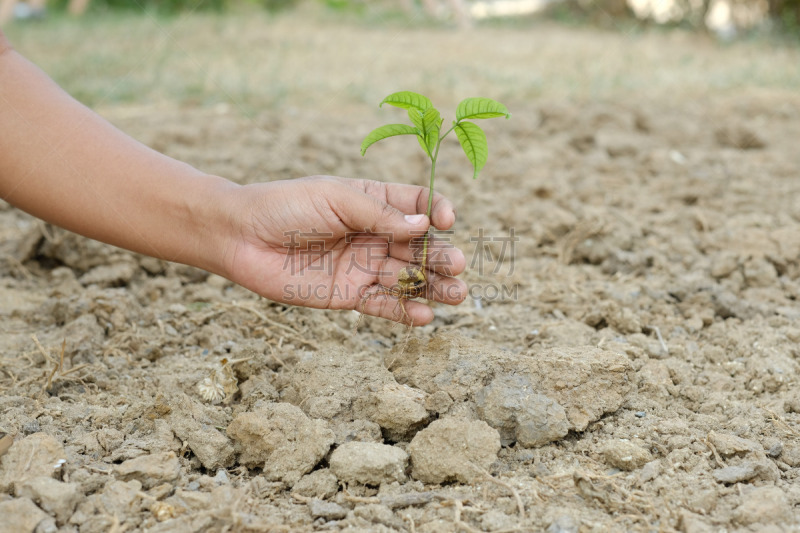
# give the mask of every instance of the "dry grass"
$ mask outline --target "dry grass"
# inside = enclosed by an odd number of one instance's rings
[[[370,105],[394,90],[409,88],[429,94],[446,107],[468,95],[485,94],[515,104],[541,97],[577,100],[613,98],[628,94],[649,98],[689,98],[712,91],[728,92],[755,89],[796,91],[800,85],[800,49],[763,42],[745,42],[722,46],[707,37],[680,32],[614,33],[587,28],[567,28],[543,22],[481,27],[468,32],[428,25],[414,30],[409,23],[347,20],[298,13],[275,16],[258,12],[232,15],[190,14],[173,20],[133,14],[89,17],[76,21],[54,17],[41,23],[12,26],[7,32],[16,46],[82,101],[99,108],[120,104],[155,105],[211,105],[226,102],[248,113],[267,107],[298,106],[324,109]],[[461,61],[452,61],[452,49],[461,50]]]

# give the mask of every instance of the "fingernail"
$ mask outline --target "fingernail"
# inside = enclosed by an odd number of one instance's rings
[[[405,215],[405,220],[409,223],[414,225],[418,224],[424,219],[425,215],[421,214],[416,214],[414,215]]]

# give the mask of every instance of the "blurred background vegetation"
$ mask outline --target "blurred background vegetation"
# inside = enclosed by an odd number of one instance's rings
[[[69,16],[72,0],[47,0],[45,16],[12,20],[3,28],[14,45],[79,100],[105,112],[119,104],[168,108],[177,106],[230,109],[253,117],[265,109],[377,109],[374,102],[400,87],[421,91],[440,101],[457,103],[466,94],[489,94],[509,105],[545,98],[584,100],[637,96],[680,100],[702,95],[754,90],[796,92],[800,86],[800,42],[797,18],[799,0],[214,0],[90,0],[84,17]]]
[[[626,27],[632,25],[690,28],[699,31],[710,31],[725,39],[743,35],[762,34],[777,34],[796,38],[800,37],[800,0],[90,0],[87,5],[89,13],[106,13],[110,11],[145,11],[168,15],[199,11],[240,11],[244,9],[262,8],[272,13],[300,8],[316,8],[341,13],[400,19],[411,14],[423,16],[433,23],[468,26],[486,19],[516,19],[527,17],[545,18],[571,24],[591,24],[606,27]],[[71,0],[48,0],[47,9],[56,12],[66,11]],[[20,0],[0,0],[0,2],[16,2]],[[32,0],[34,5],[46,0]]]

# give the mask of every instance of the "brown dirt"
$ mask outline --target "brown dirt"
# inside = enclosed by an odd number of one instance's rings
[[[698,90],[680,94],[618,91],[595,99],[547,95],[536,101],[503,84],[524,66],[509,60],[490,67],[495,81],[470,81],[476,74],[455,52],[447,53],[454,88],[463,80],[487,96],[508,95],[514,118],[487,124],[491,160],[476,183],[454,144],[443,154],[439,188],[457,202],[460,218],[451,240],[468,251],[471,298],[458,308],[437,306],[434,324],[414,330],[406,347],[404,329],[370,318],[353,334],[356,315],[286,307],[261,299],[217,276],[128,253],[46,226],[4,204],[0,208],[0,391],[0,430],[16,439],[0,464],[0,514],[19,521],[0,525],[0,531],[32,530],[41,520],[65,531],[335,530],[418,531],[796,530],[800,521],[800,396],[797,386],[800,351],[800,155],[800,99],[793,90],[744,86],[733,91]],[[233,106],[102,107],[109,119],[146,143],[206,170],[243,182],[323,173],[412,181],[427,171],[414,143],[386,141],[363,160],[357,151],[363,134],[395,114],[358,103],[359,97],[332,111],[328,99],[242,117]],[[474,30],[497,55],[521,53],[513,44],[526,30],[512,27],[505,42],[496,29]],[[366,452],[330,455],[351,440],[375,443]],[[512,261],[496,262],[512,228],[517,238]],[[202,397],[217,384],[230,395],[217,404]],[[343,30],[316,26],[318,45]],[[454,34],[435,32],[428,46],[448,45]],[[347,30],[373,44],[377,33],[355,26]],[[671,36],[642,37],[650,44],[669,44]],[[568,43],[569,30],[546,29]],[[473,240],[483,231],[490,253]]]

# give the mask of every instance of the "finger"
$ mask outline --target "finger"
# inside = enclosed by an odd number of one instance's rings
[[[434,319],[434,314],[431,308],[424,303],[407,300],[400,300],[389,295],[376,293],[365,296],[363,307],[360,311],[367,315],[379,317],[412,326],[421,326],[429,323]]]
[[[451,228],[455,222],[456,218],[456,209],[454,205],[450,200],[436,192],[433,199],[431,218],[433,226],[440,230],[446,230]],[[426,198],[424,207],[427,211],[427,200]],[[427,193],[428,189],[423,189],[427,199]],[[422,210],[423,206],[418,209]]]
[[[385,183],[387,202],[405,212],[407,207],[416,213],[427,213],[428,204],[429,188],[403,184]],[[438,229],[443,230],[449,229],[454,224],[456,216],[454,204],[442,194],[434,192],[431,215],[432,224]]]
[[[432,237],[428,245],[426,268],[440,274],[454,276],[461,274],[466,269],[466,259],[463,251],[446,241]],[[422,238],[411,240],[411,246],[407,243],[389,243],[389,255],[394,258],[411,263],[421,264],[422,251]]]
[[[378,198],[347,186],[332,187],[326,197],[331,211],[349,228],[354,231],[361,232],[366,231],[378,234],[385,235],[387,239],[396,242],[407,242],[415,235],[425,234],[430,225],[428,218],[424,215],[407,215],[395,207]]]
[[[341,178],[345,182],[369,195],[377,198],[407,214],[422,213],[427,213],[429,188],[414,185],[391,183],[384,183],[379,181]],[[431,216],[434,227],[443,230],[449,229],[455,223],[456,213],[454,204],[440,193],[434,192]]]
[[[426,299],[450,305],[457,305],[461,303],[465,300],[468,293],[468,289],[467,285],[463,280],[449,276],[436,274],[429,271],[426,273],[427,285],[426,292],[424,296]]]

